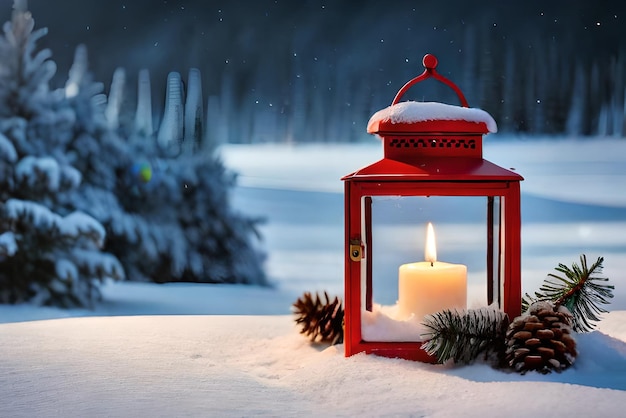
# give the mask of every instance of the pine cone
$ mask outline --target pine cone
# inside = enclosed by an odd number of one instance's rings
[[[505,359],[508,365],[523,374],[529,370],[536,370],[545,374],[553,371],[561,371],[573,364],[577,354],[575,341],[572,335],[571,325],[572,315],[566,307],[556,307],[551,302],[543,301],[533,303],[525,314],[514,319],[508,328],[506,335],[506,344]]]
[[[331,302],[327,292],[324,292],[325,301],[324,303],[318,294],[313,298],[310,292],[305,292],[293,305],[294,313],[297,317],[294,321],[302,326],[300,333],[309,337],[312,342],[327,342],[333,345],[338,344],[343,342],[343,324],[344,312],[341,301],[337,297]]]

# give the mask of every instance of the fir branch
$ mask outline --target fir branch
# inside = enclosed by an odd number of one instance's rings
[[[468,364],[474,361],[482,351],[486,358],[490,352],[500,352],[504,341],[504,336],[509,322],[507,314],[496,309],[486,308],[462,311],[452,310],[445,310],[426,316],[424,324],[430,331],[422,335],[428,340],[421,346],[428,354],[436,357],[439,363],[444,363],[451,359],[456,363],[463,363]]]
[[[580,265],[573,263],[571,268],[561,263],[554,269],[563,275],[547,274],[552,280],[546,279],[540,289],[533,297],[526,294],[522,302],[524,310],[535,301],[551,301],[557,306],[565,306],[573,315],[572,328],[578,332],[588,332],[595,328],[594,322],[600,320],[599,314],[609,312],[600,305],[609,304],[609,299],[613,298],[613,292],[614,286],[602,283],[607,282],[608,278],[596,276],[602,272],[603,257],[599,257],[595,263],[588,267],[586,257],[583,253],[580,258]]]

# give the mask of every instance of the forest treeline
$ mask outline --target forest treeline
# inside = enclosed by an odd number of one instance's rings
[[[626,64],[626,3],[611,1],[550,1],[506,2],[491,0],[472,2],[452,0],[446,2],[406,1],[272,1],[266,0],[239,2],[183,1],[152,2],[147,0],[130,1],[122,13],[118,3],[64,0],[65,13],[43,0],[30,0],[34,16],[42,16],[39,25],[51,27],[48,45],[55,54],[72,54],[71,47],[84,42],[95,59],[90,64],[97,78],[107,84],[117,66],[125,68],[131,86],[140,69],[149,68],[153,80],[155,115],[162,114],[163,88],[170,70],[186,74],[189,68],[198,68],[202,72],[211,135],[220,142],[313,141],[358,141],[364,138],[367,121],[374,112],[388,105],[400,87],[422,71],[421,58],[428,52],[440,58],[438,70],[461,87],[471,106],[487,110],[497,121],[501,132],[536,134],[598,135],[626,136],[624,113]],[[409,99],[459,102],[445,88],[429,82],[412,88]],[[134,91],[128,91],[125,100],[129,109],[135,109]],[[71,10],[73,19],[57,22]],[[78,31],[88,22],[89,30]]]

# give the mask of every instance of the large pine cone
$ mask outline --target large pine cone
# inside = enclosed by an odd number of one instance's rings
[[[324,293],[325,301],[322,300],[318,293],[313,298],[310,292],[305,292],[293,305],[296,323],[302,326],[300,333],[309,337],[312,342],[323,342],[333,344],[339,344],[343,342],[343,327],[344,311],[341,302],[337,296],[331,301],[326,291]]]
[[[556,307],[550,302],[543,301],[533,303],[523,315],[515,318],[509,326],[506,335],[507,348],[505,354],[505,359],[508,365],[517,371],[523,373],[529,370],[536,370],[544,374],[553,371],[561,371],[573,364],[577,354],[575,341],[572,335],[571,325],[572,315],[566,307]]]

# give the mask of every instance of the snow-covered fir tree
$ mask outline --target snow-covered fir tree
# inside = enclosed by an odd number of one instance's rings
[[[64,97],[58,92],[50,91],[49,83],[56,69],[49,50],[35,51],[36,41],[46,33],[44,28],[34,31],[34,20],[27,10],[25,1],[15,1],[12,19],[3,26],[4,33],[0,40],[0,158],[2,166],[0,177],[0,303],[14,303],[31,300],[41,304],[65,306],[88,305],[98,296],[98,283],[105,278],[122,278],[124,273],[121,265],[115,257],[101,251],[105,241],[105,231],[102,225],[92,217],[68,205],[67,196],[79,187],[82,176],[67,157],[66,148],[73,135],[73,127],[78,116],[67,104]]]
[[[135,129],[121,129],[120,121],[132,119],[120,114],[125,86],[123,69],[116,72],[108,101],[102,84],[94,81],[88,68],[87,49],[79,44],[64,89],[50,90],[50,81],[57,68],[48,49],[36,51],[36,41],[47,32],[43,29],[34,31],[34,22],[23,0],[17,0],[12,21],[6,24],[4,36],[0,41],[0,153],[2,163],[0,171],[0,302],[13,303],[29,300],[58,305],[89,304],[98,294],[98,282],[106,277],[163,282],[180,281],[266,284],[261,255],[256,246],[257,221],[232,211],[228,198],[235,176],[227,171],[211,147],[202,150],[202,98],[199,72],[191,70],[187,101],[183,109],[184,92],[179,74],[168,86],[169,96],[164,121],[156,136],[152,128],[149,72],[143,71],[139,80],[139,95]]]
[[[73,127],[75,137],[68,143],[68,153],[83,176],[83,184],[72,196],[73,204],[102,223],[107,231],[105,250],[115,255],[122,263],[129,279],[162,282],[176,281],[266,284],[266,279],[262,267],[262,255],[255,246],[257,221],[232,211],[228,194],[234,183],[234,175],[226,170],[217,155],[201,148],[202,128],[202,93],[199,73],[194,69],[190,70],[190,79],[186,93],[179,73],[171,73],[166,87],[165,115],[156,137],[151,129],[150,73],[144,69],[139,78],[137,108],[134,129],[118,129],[124,89],[123,70],[117,70],[111,86],[108,103],[104,103],[101,84],[93,81],[88,70],[87,53],[83,46],[78,46],[66,88],[66,98],[78,116]],[[182,105],[185,94],[188,98],[184,109]],[[123,138],[126,131],[133,133]]]
[[[170,74],[166,90],[165,114],[156,138],[151,131],[150,79],[148,70],[142,71],[138,88],[139,95],[134,129],[118,129],[119,113],[124,87],[120,77],[115,77],[111,87],[115,104],[103,104],[101,84],[93,82],[88,71],[87,52],[79,45],[65,90],[67,98],[78,115],[74,127],[75,137],[68,145],[73,164],[82,172],[83,184],[72,197],[73,204],[104,224],[107,234],[105,249],[118,257],[130,279],[161,282],[180,281],[220,283],[243,283],[266,284],[266,279],[262,267],[262,256],[255,247],[257,221],[233,212],[229,202],[229,191],[234,183],[234,175],[227,171],[217,156],[201,149],[197,138],[202,138],[202,123],[197,121],[197,115],[202,113],[199,74],[190,73],[196,80],[189,83],[188,96],[195,98],[185,106],[196,118],[185,118],[182,103],[184,95],[182,79],[178,73]],[[121,137],[125,131],[133,132],[127,137]],[[191,134],[185,133],[185,128],[194,130]]]
[[[192,68],[185,92],[180,74],[173,72],[168,77],[164,117],[156,136],[150,135],[147,121],[152,119],[146,109],[149,97],[139,97],[137,113],[143,116],[136,119],[136,132],[127,139],[135,159],[121,182],[124,188],[117,193],[122,207],[135,217],[119,221],[113,226],[110,249],[120,258],[132,277],[144,277],[158,282],[177,281],[266,284],[266,278],[262,268],[263,255],[258,251],[256,243],[258,221],[233,211],[229,199],[229,193],[235,182],[235,175],[226,169],[212,147],[202,143],[202,99],[200,74]],[[144,70],[139,80],[139,92],[148,95],[150,90],[148,71]],[[123,224],[129,230],[137,231],[137,240],[121,234]],[[182,102],[186,95],[187,99],[183,109]]]

